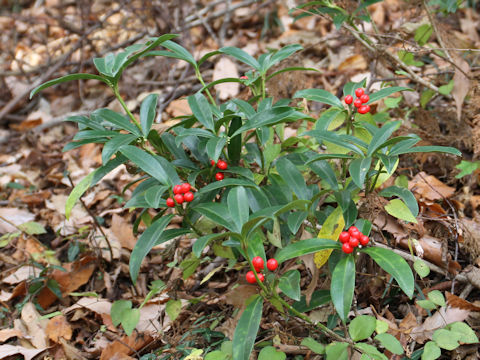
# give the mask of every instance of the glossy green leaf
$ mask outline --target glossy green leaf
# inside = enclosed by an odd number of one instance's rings
[[[376,326],[376,318],[372,316],[366,315],[361,315],[354,318],[350,323],[348,328],[350,336],[355,342],[367,339],[372,335],[375,330]]]
[[[309,164],[309,167],[323,180],[328,183],[333,190],[338,190],[338,181],[334,171],[332,167],[328,161],[324,160],[319,160],[321,161],[316,161]]]
[[[292,303],[293,308],[300,312],[307,312],[312,310],[318,307],[331,301],[330,292],[329,290],[317,290],[313,292],[312,296],[308,305],[307,304],[305,295],[302,295],[300,301]]]
[[[288,271],[280,277],[278,285],[279,289],[287,296],[296,301],[300,301],[300,273],[297,269]]]
[[[407,262],[400,256],[390,250],[377,247],[368,247],[360,250],[360,251],[368,254],[377,264],[394,278],[400,287],[409,298],[413,297],[414,285],[414,279],[412,271]]]
[[[415,147],[396,152],[396,156],[397,155],[408,153],[427,153],[434,152],[445,153],[454,155],[458,156],[462,156],[462,153],[457,149],[452,147],[438,146],[419,146]]]
[[[355,346],[356,348],[361,350],[363,352],[362,356],[363,356],[362,360],[364,359],[375,360],[388,360],[388,359],[385,355],[378,351],[376,347],[372,345],[365,343],[356,343]]]
[[[231,136],[242,126],[242,119],[239,117],[234,117],[231,121],[228,131],[228,135],[230,138],[227,146],[229,162],[234,165],[238,164],[241,156],[242,146],[242,138],[240,134],[234,137]]]
[[[279,174],[285,182],[296,195],[300,199],[305,200],[309,198],[309,192],[303,176],[297,168],[291,161],[284,157],[278,159],[275,165],[277,170]]]
[[[296,44],[291,44],[282,48],[277,51],[271,56],[267,62],[267,66],[262,70],[266,71],[271,67],[277,64],[281,61],[287,58],[296,52],[303,49],[302,45]]]
[[[217,162],[220,156],[227,141],[227,137],[213,137],[208,140],[208,141],[206,145],[207,153],[209,158]]]
[[[394,199],[389,201],[389,202],[386,206],[385,204],[385,209],[387,213],[399,219],[409,222],[417,223],[416,217],[414,216],[409,208],[402,200],[398,199]]]
[[[461,343],[466,344],[472,344],[480,342],[474,330],[467,324],[463,322],[454,322],[452,323],[447,325],[446,328],[450,330],[450,331],[461,335]]]
[[[260,71],[261,66],[260,65],[258,61],[249,54],[245,52],[245,51],[235,47],[224,47],[220,49],[219,48],[219,52],[233,57],[241,62],[250,66],[254,68],[255,70]]]
[[[422,355],[421,360],[433,360],[438,359],[441,355],[441,349],[436,345],[434,341],[429,341],[425,344]]]
[[[101,81],[107,84],[109,84],[107,79],[101,76],[91,74],[81,73],[72,74],[68,75],[48,81],[34,88],[30,93],[29,98],[31,99],[35,94],[44,89],[53,86],[57,84],[74,80],[79,80],[81,79],[90,80],[92,79]]]
[[[155,158],[155,157],[144,151],[134,146],[128,145],[124,145],[119,149],[122,154],[135,164],[140,167],[143,171],[157,179],[161,184],[170,185],[172,184],[170,180],[165,171]]]
[[[332,301],[339,316],[342,321],[346,322],[350,308],[352,303],[355,284],[355,263],[352,255],[347,255],[338,262],[333,271],[330,288]]]
[[[379,149],[385,146],[384,144],[393,133],[400,125],[402,121],[395,121],[393,122],[389,122],[383,125],[381,129],[378,130],[373,136],[367,150],[367,156],[371,156]]]
[[[198,92],[192,95],[187,98],[188,102],[193,114],[202,125],[209,130],[214,131],[214,126],[213,115],[209,104],[206,98],[202,94]]]
[[[257,360],[285,360],[286,358],[286,354],[272,346],[265,346],[260,352]]]
[[[149,188],[145,193],[144,197],[147,202],[151,208],[156,209],[162,206],[166,206],[165,200],[162,198],[164,193],[169,190],[169,186],[161,185],[156,185],[154,186]]]
[[[147,137],[155,118],[158,99],[158,94],[149,94],[143,101],[140,108],[140,122],[142,127],[142,131],[145,137]]]
[[[332,122],[338,119],[338,117],[342,115],[343,119],[342,124],[345,119],[348,113],[346,109],[342,107],[330,107],[330,108],[322,112],[320,118],[316,121],[314,129],[316,130],[327,131],[329,128]]]
[[[350,162],[349,171],[350,175],[357,186],[361,189],[363,189],[366,176],[369,170],[371,165],[372,159],[371,157],[362,158],[356,159]]]
[[[218,224],[232,231],[237,231],[236,225],[231,218],[229,214],[228,208],[223,204],[219,203],[204,203],[197,205],[194,209],[195,211],[203,215],[212,220]]]
[[[308,215],[308,212],[304,211],[296,211],[298,212],[293,212],[289,214],[288,213],[287,223],[288,227],[292,234],[296,234]]]
[[[235,330],[233,338],[233,360],[249,360],[250,354],[253,348],[262,316],[263,298],[259,295],[255,295],[254,299],[250,303],[246,308],[242,314]]]
[[[200,258],[201,254],[204,249],[211,241],[228,236],[228,233],[211,233],[213,234],[208,234],[200,237],[196,240],[195,241],[192,247],[192,250],[194,254],[197,258]]]
[[[395,86],[397,87],[391,87],[380,89],[380,90],[369,95],[370,99],[368,103],[366,104],[371,104],[374,102],[391,95],[395,93],[395,92],[404,91],[412,91],[412,89],[407,87],[401,87]]]
[[[350,142],[353,137],[345,135],[341,135],[331,131],[314,130],[303,133],[302,135],[307,135],[316,138],[318,142],[326,141],[332,143],[336,145],[352,151],[360,155],[360,156],[364,156],[363,151],[359,147],[355,145]]]
[[[307,89],[298,91],[294,94],[293,98],[304,98],[308,100],[316,101],[322,103],[341,108],[343,108],[342,102],[335,96],[331,93],[325,90],[321,89]]]
[[[171,51],[151,51],[146,54],[146,56],[162,56],[174,58],[183,60],[191,64],[194,68],[198,68],[197,63],[192,55],[182,46],[172,41],[168,40],[161,45]]]
[[[397,186],[391,186],[382,190],[379,194],[381,196],[388,197],[397,196],[401,198],[405,203],[410,210],[413,216],[415,217],[418,215],[419,209],[417,201],[415,197],[411,191],[405,188]]]
[[[312,239],[301,240],[292,244],[290,244],[278,252],[275,257],[279,263],[281,263],[287,260],[312,253],[322,250],[329,249],[340,249],[341,247],[338,242],[332,240],[326,239],[314,238]]]
[[[228,195],[227,199],[228,209],[230,213],[230,217],[234,220],[235,227],[237,232],[241,231],[243,225],[248,221],[249,217],[249,206],[246,191],[242,186],[238,186],[231,189]]]
[[[147,228],[139,238],[135,245],[130,257],[129,266],[130,275],[133,282],[135,284],[137,279],[142,261],[154,246],[158,245],[158,241],[162,234],[165,228],[170,222],[174,215],[170,214],[162,217],[157,220]]]
[[[333,342],[326,346],[326,360],[349,360],[348,345],[348,343],[342,342]]]
[[[213,190],[220,189],[225,187],[236,186],[252,187],[258,189],[260,188],[252,181],[238,178],[225,178],[224,180],[213,182],[200,189],[199,194],[201,194],[209,192]]]
[[[110,160],[111,156],[117,152],[122,145],[128,145],[138,137],[133,134],[118,134],[105,143],[102,152],[102,163],[105,164]]]
[[[139,129],[132,123],[123,115],[111,110],[106,108],[102,108],[97,110],[92,113],[92,115],[100,118],[114,125],[120,129],[125,130],[129,132],[138,136],[142,135]]]

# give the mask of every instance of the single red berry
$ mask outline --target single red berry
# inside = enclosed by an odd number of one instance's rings
[[[258,273],[257,275],[260,281],[263,282],[264,282],[265,278],[263,274],[262,273]]]
[[[358,232],[359,230],[357,227],[353,226],[351,226],[348,230],[348,232],[351,236],[352,232]]]
[[[353,101],[353,97],[350,95],[346,95],[348,96],[345,96],[344,100],[346,104],[350,105]]]
[[[247,282],[252,284],[255,283],[256,283],[256,279],[254,274],[253,271],[248,271],[246,274],[246,278]]]
[[[356,237],[351,237],[348,243],[349,243],[350,246],[354,248],[358,246],[359,244],[359,239]]]
[[[182,204],[184,201],[184,196],[181,194],[176,194],[174,197],[175,201],[179,204]]]
[[[358,108],[362,106],[362,104],[361,100],[357,98],[353,103],[356,108]]]
[[[350,234],[348,232],[344,231],[339,235],[339,240],[341,243],[345,243],[349,241],[350,237]]]
[[[364,93],[364,89],[363,88],[359,88],[355,90],[355,94],[357,97],[361,97]]]
[[[273,271],[275,271],[278,267],[278,263],[276,259],[272,258],[267,261],[267,266],[268,270]]]
[[[367,109],[366,108],[368,114],[369,111],[370,113],[371,107],[370,109],[370,105],[365,105]]]
[[[359,241],[362,246],[366,246],[367,245],[369,241],[369,237],[365,235],[362,235],[359,240]]]
[[[356,231],[352,231],[351,236],[352,238],[356,238],[356,239],[360,240],[360,239],[363,234],[359,231],[358,230]]]
[[[185,194],[186,193],[190,191],[191,187],[192,186],[188,183],[183,183],[181,186],[181,193]]]
[[[169,207],[173,207],[175,206],[175,202],[170,196],[168,199],[167,197],[166,204]]]
[[[211,166],[215,166],[215,161],[213,160],[210,161],[211,165]]]
[[[347,242],[342,245],[342,249],[344,253],[349,254],[353,252],[354,250],[354,248]]]
[[[360,96],[360,99],[362,103],[367,103],[370,99],[369,95],[365,94],[364,94]]]
[[[185,193],[184,195],[184,199],[186,202],[190,202],[193,201],[194,197],[194,194],[193,193],[189,191],[190,192]]]
[[[257,256],[252,259],[252,263],[254,267],[257,272],[261,271],[264,267],[264,263],[263,259],[259,256]]]
[[[248,76],[244,75],[239,77],[241,78],[239,79],[243,80],[247,80],[248,78]]]
[[[368,105],[363,105],[358,108],[358,112],[361,114],[365,114],[369,112],[369,108]]]
[[[182,189],[181,185],[175,185],[173,188],[173,192],[176,196],[176,194],[180,194],[182,193]]]
[[[221,170],[226,170],[228,166],[227,164],[228,163],[222,160],[219,160],[217,164],[217,168],[219,168]]]
[[[224,174],[219,172],[215,174],[215,179],[218,181],[220,181],[224,179]]]

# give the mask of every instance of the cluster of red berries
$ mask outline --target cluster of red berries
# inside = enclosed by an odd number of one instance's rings
[[[176,203],[180,205],[184,202],[189,202],[193,201],[194,197],[194,194],[193,194],[191,185],[188,183],[184,183],[180,185],[175,185],[173,188],[174,198],[169,197],[166,201],[166,205],[169,207],[174,207]]]
[[[214,160],[211,160],[211,165],[214,166],[216,165],[218,169],[222,170],[226,170],[228,167],[228,165],[226,161],[222,160],[219,160],[216,164]],[[220,172],[217,172],[215,175],[215,179],[218,181],[220,181],[224,179],[224,174]]]
[[[263,259],[259,256],[257,256],[252,259],[252,264],[255,269],[255,270],[260,281],[263,282],[265,278],[263,274],[261,272],[264,268],[264,263]],[[268,270],[273,271],[275,271],[278,267],[278,263],[276,259],[273,258],[268,260],[266,265]],[[256,283],[256,280],[255,275],[253,271],[248,271],[246,275],[246,279],[248,283],[252,283],[250,284]]]
[[[353,104],[360,114],[365,114],[369,112],[370,112],[370,106],[365,104],[370,100],[370,99],[369,95],[364,93],[364,89],[363,88],[359,88],[355,90],[356,99],[354,100],[352,96],[353,95],[346,95],[344,99],[345,103],[349,105],[353,103]]]
[[[342,249],[344,253],[349,254],[353,252],[355,248],[359,246],[359,245],[363,246],[367,245],[369,241],[369,237],[363,234],[359,231],[357,227],[351,226],[348,230],[348,232],[346,231],[341,232],[339,236],[339,240],[342,244]]]

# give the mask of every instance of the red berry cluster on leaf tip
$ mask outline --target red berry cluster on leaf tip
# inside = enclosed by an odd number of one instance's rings
[[[367,245],[369,241],[369,237],[363,234],[359,231],[357,227],[351,226],[348,230],[348,232],[346,231],[341,232],[339,236],[339,240],[342,244],[342,249],[344,253],[349,254],[353,252],[355,248],[359,246],[359,245],[363,246]]]
[[[263,258],[259,256],[255,256],[252,260],[252,264],[258,277],[261,282],[264,282],[265,277],[263,273],[260,272],[264,269],[264,262]],[[278,263],[276,259],[273,258],[268,260],[266,265],[267,269],[271,271],[275,271],[278,267]],[[255,275],[253,271],[248,271],[246,275],[246,279],[248,283],[256,283],[256,280]]]
[[[167,198],[166,203],[167,207],[174,207],[176,203],[180,205],[184,202],[189,202],[193,201],[194,197],[194,194],[193,194],[191,185],[188,183],[184,183],[179,185],[175,185],[172,190],[174,195],[173,199],[172,197]]]
[[[351,105],[353,103],[354,106],[360,114],[365,114],[371,111],[370,106],[366,104],[370,99],[369,95],[364,93],[364,89],[363,88],[359,88],[354,91],[356,92],[355,93],[356,99],[354,99],[352,95],[346,95],[344,99],[344,100],[347,105]]]

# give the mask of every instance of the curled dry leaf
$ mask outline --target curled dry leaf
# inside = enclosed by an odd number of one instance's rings
[[[32,349],[21,346],[15,346],[7,344],[3,345],[0,345],[0,358],[5,359],[11,356],[18,355],[16,354],[20,354],[25,357],[23,358],[26,360],[30,360],[32,359],[45,350],[46,350],[46,347],[42,349]]]
[[[420,172],[409,182],[408,187],[413,193],[419,196],[424,199],[433,201],[451,197],[455,192],[455,188],[449,186],[445,184],[432,175],[428,175],[424,172]]]
[[[47,341],[47,336],[45,330],[47,320],[41,318],[40,314],[37,311],[34,304],[30,302],[23,307],[21,314],[21,318],[27,329],[30,341],[35,348],[40,349],[44,349],[48,346]]]
[[[50,340],[54,342],[58,343],[60,338],[63,338],[67,340],[70,340],[72,336],[72,329],[64,315],[60,315],[52,318],[48,322],[45,330]]]
[[[19,338],[24,336],[22,332],[20,330],[11,328],[6,328],[8,329],[1,329],[0,332],[0,342],[4,342],[9,339],[13,337],[19,337]]]
[[[123,336],[120,340],[116,340],[111,343],[104,348],[101,355],[100,360],[125,359],[132,359],[129,355],[133,353],[133,349],[136,351],[144,347],[153,341],[153,338],[147,335],[139,336],[135,331],[129,336]]]

